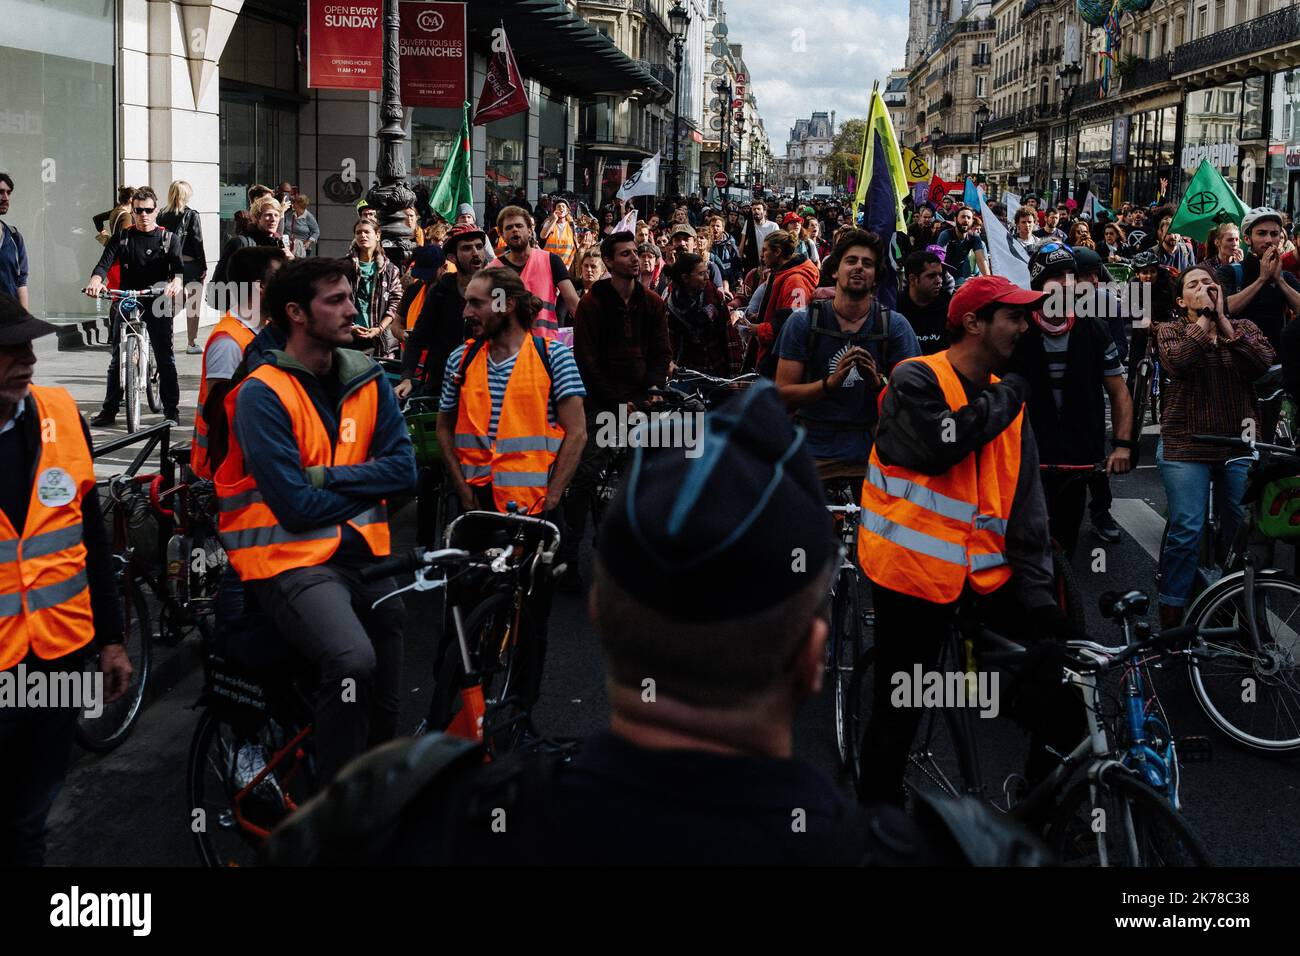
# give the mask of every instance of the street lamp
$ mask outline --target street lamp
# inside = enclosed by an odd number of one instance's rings
[[[982,174],[983,170],[982,163],[983,135],[984,135],[983,128],[988,121],[990,116],[990,110],[986,104],[981,103],[975,113],[975,129],[978,147],[977,170],[977,174]]]
[[[1064,94],[1065,104],[1065,136],[1062,175],[1062,185],[1068,190],[1069,179],[1068,174],[1069,145],[1070,137],[1070,116],[1073,97],[1083,69],[1077,62],[1058,67],[1058,77]],[[1059,204],[1061,198],[1059,193],[1055,198]],[[1054,148],[1049,154],[1049,161],[1054,152]]]
[[[673,7],[668,12],[668,16],[674,44],[675,72],[673,142],[673,198],[681,195],[680,168],[679,162],[681,133],[680,124],[681,75],[684,42],[690,19],[689,12],[680,0],[675,0]]]
[[[378,184],[370,189],[367,195],[367,203],[379,211],[382,247],[387,258],[400,268],[410,255],[415,245],[410,229],[406,226],[403,210],[416,205],[416,196],[406,183],[404,112],[400,98],[399,49],[399,20],[398,0],[384,0],[384,22],[382,72],[381,116],[383,123],[377,134],[380,144],[377,172]]]

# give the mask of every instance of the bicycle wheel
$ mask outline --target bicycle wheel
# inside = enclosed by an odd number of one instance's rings
[[[143,375],[142,379],[145,384],[146,399],[151,412],[160,414],[163,410],[160,395],[160,376],[158,367],[149,349],[144,349],[142,353],[143,367]]]
[[[1167,799],[1117,765],[1101,772],[1095,785],[1088,779],[1079,780],[1066,793],[1046,834],[1047,842],[1064,866],[1101,866],[1103,847],[1105,851],[1105,865],[1130,867],[1173,866],[1201,867],[1213,865],[1200,839],[1181,816],[1172,809]]]
[[[1054,546],[1052,550],[1052,559],[1054,586],[1057,603],[1068,620],[1080,630],[1084,630],[1086,625],[1084,608],[1082,599],[1072,566],[1060,548]]]
[[[186,816],[201,864],[214,867],[254,865],[265,834],[295,809],[295,802],[288,789],[292,779],[301,803],[312,791],[310,759],[300,745],[239,800],[237,796],[296,734],[262,715],[234,718],[219,707],[208,707],[201,716],[192,739],[187,762],[186,789]]]
[[[511,632],[513,604],[508,593],[498,593],[490,596],[476,606],[463,621],[472,664],[478,673],[484,696],[485,710],[485,740],[493,732],[494,738],[487,741],[494,753],[500,748],[509,749],[514,735],[508,732],[520,721],[511,698],[515,673],[516,642]],[[426,720],[426,729],[443,731],[451,724],[459,708],[459,692],[464,683],[465,672],[457,640],[452,632],[443,656]]]
[[[1223,655],[1209,660],[1192,659],[1189,675],[1197,701],[1216,727],[1234,741],[1255,751],[1278,754],[1300,750],[1300,582],[1279,571],[1256,572],[1254,601],[1261,646],[1256,646],[1251,635],[1245,601],[1244,573],[1229,575],[1204,592],[1188,611],[1187,621],[1201,628],[1235,628],[1235,635],[1198,640],[1197,647]]]
[[[128,593],[123,596],[124,647],[133,669],[131,681],[124,694],[111,704],[105,704],[98,715],[91,717],[84,712],[79,716],[76,731],[77,742],[85,749],[97,753],[107,753],[121,744],[130,734],[142,713],[151,665],[151,631],[148,610],[143,591],[135,581],[131,580]],[[101,654],[96,652],[86,656],[85,671],[89,674],[99,673]]]
[[[123,360],[125,375],[124,399],[126,415],[126,425],[128,433],[133,433],[138,429],[140,422],[140,393],[142,384],[139,380],[139,362],[141,343],[139,336],[128,333],[126,340],[126,354]]]
[[[870,720],[874,695],[873,684],[874,647],[864,647],[858,657],[851,676],[847,693],[846,720],[849,739],[847,770],[856,792],[860,785],[863,770],[861,748]]]
[[[841,766],[850,771],[853,738],[849,715],[850,703],[850,688],[855,667],[864,645],[862,618],[860,581],[855,569],[845,567],[841,569],[836,581],[832,605],[832,634],[828,646],[830,656],[828,666],[834,700],[836,743]]]

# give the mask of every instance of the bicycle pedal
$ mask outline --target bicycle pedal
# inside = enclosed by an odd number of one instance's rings
[[[1209,737],[1202,735],[1190,735],[1181,737],[1177,741],[1178,756],[1181,762],[1207,762],[1211,760],[1213,755],[1213,749],[1212,742]]]

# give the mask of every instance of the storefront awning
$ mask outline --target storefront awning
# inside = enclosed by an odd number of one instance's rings
[[[621,51],[615,43],[569,9],[562,0],[473,0],[468,9],[470,30],[481,37],[490,35],[491,30],[503,24],[512,49],[522,72],[556,91],[578,95],[591,95],[640,89],[660,93],[664,88],[649,72]]]

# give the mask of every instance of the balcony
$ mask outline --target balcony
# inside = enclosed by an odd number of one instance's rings
[[[649,134],[633,135],[622,135],[599,131],[579,131],[576,144],[580,148],[593,148],[605,151],[618,151],[639,152],[648,156],[653,153]],[[668,132],[671,132],[671,123],[668,123]]]
[[[953,37],[962,33],[992,31],[996,26],[996,20],[990,17],[985,19],[951,21],[942,25],[936,32],[927,48],[929,53],[933,53],[939,49]]]
[[[675,78],[673,68],[666,64],[640,60],[636,60],[638,64],[648,72],[671,93],[675,88]]]
[[[1175,54],[1170,53],[1147,60],[1139,60],[1135,66],[1131,80],[1125,80],[1122,85],[1124,92],[1138,90],[1149,86],[1166,84],[1171,79]]]
[[[956,132],[952,133],[945,133],[937,138],[932,138],[930,144],[932,147],[937,148],[948,146],[968,145],[976,143],[976,138],[974,132]]]
[[[1223,80],[1265,70],[1277,69],[1295,65],[1299,59],[1296,45],[1300,40],[1300,6],[1291,6],[1181,45],[1174,51],[1172,69],[1174,77],[1203,71],[1209,74],[1206,79]]]
[[[989,65],[991,62],[991,54],[986,52],[987,53],[976,53],[971,55],[971,66]]]
[[[1050,7],[1055,4],[1058,0],[1027,0],[1021,10],[1021,19],[1027,17],[1038,9]]]
[[[991,137],[1018,128],[1018,115],[1014,112],[1006,116],[989,120],[984,125],[982,131],[982,137],[986,140]]]

